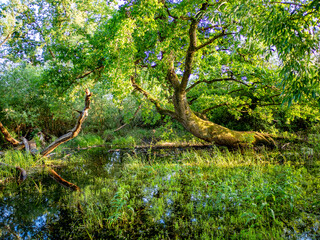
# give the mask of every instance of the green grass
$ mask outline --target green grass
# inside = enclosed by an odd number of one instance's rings
[[[94,184],[84,189],[85,198],[80,200],[85,210],[83,225],[90,234],[103,238],[110,237],[108,231],[112,232],[118,238],[136,237],[149,238],[179,239],[183,238],[196,239],[281,239],[292,236],[296,237],[306,232],[311,236],[316,236],[315,230],[319,223],[319,201],[320,183],[319,176],[313,175],[312,171],[304,166],[306,159],[301,158],[299,163],[295,164],[290,163],[278,164],[278,152],[265,152],[257,153],[249,151],[244,154],[238,152],[234,153],[214,149],[213,151],[185,152],[178,156],[173,156],[169,159],[152,158],[147,160],[128,155],[123,166],[120,171],[120,177],[113,180],[109,178],[98,178],[93,180]]]
[[[11,167],[0,165],[0,180],[5,178],[14,176],[16,175],[15,168],[11,168],[14,167],[20,167],[26,170],[37,165],[41,165],[41,160],[36,156],[34,157],[31,155],[21,151],[9,150],[5,152],[5,153],[0,160],[0,162],[10,165]]]
[[[76,147],[86,147],[98,145],[101,145],[105,143],[103,139],[98,135],[92,134],[85,134],[85,135],[80,133],[76,138],[72,139],[65,144],[61,145],[61,148]]]

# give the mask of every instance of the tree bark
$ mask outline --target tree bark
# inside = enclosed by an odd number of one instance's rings
[[[231,147],[246,147],[252,145],[263,144],[273,146],[276,144],[270,135],[252,131],[235,131],[201,118],[196,115],[191,109],[188,103],[185,92],[176,91],[173,97],[174,106],[176,115],[175,119],[183,125],[186,130],[187,130],[195,136],[208,142],[212,142],[216,144]]]
[[[5,39],[0,43],[0,47],[7,42],[7,40],[11,37],[11,33],[9,33]]]
[[[30,149],[30,148],[28,140],[26,138],[22,137],[22,141],[25,147],[26,154],[27,152],[29,155]]]
[[[173,102],[175,111],[167,110],[161,107],[160,101],[154,98],[137,84],[132,75],[131,77],[132,86],[141,93],[156,106],[156,108],[160,114],[168,115],[182,124],[184,128],[195,136],[208,142],[220,145],[234,148],[239,147],[246,147],[252,145],[265,144],[263,145],[275,146],[275,143],[271,136],[272,135],[251,131],[235,131],[201,118],[192,111],[186,97],[186,91],[180,87],[181,85],[172,84],[174,86]],[[172,73],[168,74],[170,82],[177,82],[177,77],[173,71],[169,70]]]

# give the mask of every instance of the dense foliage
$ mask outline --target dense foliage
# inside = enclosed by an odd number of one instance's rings
[[[14,123],[51,128],[40,123],[47,119],[56,119],[67,120],[71,116],[68,106],[80,97],[79,90],[89,86],[98,95],[100,118],[104,118],[101,113],[111,111],[109,102],[113,101],[115,111],[120,112],[129,95],[132,108],[126,112],[125,120],[131,118],[139,102],[144,101],[143,96],[134,91],[129,77],[134,76],[141,87],[152,92],[152,96],[146,97],[160,103],[161,108],[171,111],[174,109],[172,97],[175,91],[168,79],[168,69],[174,69],[180,82],[184,82],[188,101],[193,111],[200,116],[234,129],[273,131],[277,128],[288,129],[292,121],[299,121],[303,125],[318,120],[319,48],[319,31],[318,27],[319,3],[315,1],[285,3],[262,0],[258,1],[156,1],[146,0],[140,1],[110,2],[91,1],[75,2],[66,0],[57,2],[53,1],[13,1],[1,4],[1,55],[3,63],[0,86],[6,93],[0,101],[2,121],[5,117]],[[149,117],[143,118],[148,123],[155,124],[161,116],[153,113],[149,102],[144,104],[142,114]],[[196,42],[195,52],[192,57],[188,57],[192,41]],[[288,110],[285,100],[294,106]],[[197,28],[192,34],[190,29],[193,25]],[[298,104],[291,101],[300,99]],[[62,101],[65,107],[61,108]]]

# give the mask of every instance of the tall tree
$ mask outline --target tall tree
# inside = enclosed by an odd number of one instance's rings
[[[281,79],[285,90],[293,88],[295,92],[291,91],[290,98],[301,94],[305,85],[297,88],[298,82],[318,80],[318,65],[310,63],[306,60],[318,58],[312,51],[318,49],[319,32],[317,26],[319,14],[317,1],[296,1],[292,3],[264,1],[244,1],[240,0],[226,1],[166,1],[136,0],[127,2],[101,29],[108,40],[105,49],[106,60],[105,65],[108,70],[108,75],[114,85],[130,77],[132,86],[154,104],[159,113],[167,115],[178,121],[194,135],[209,142],[225,145],[234,146],[261,143],[273,143],[269,135],[256,132],[244,132],[234,131],[206,120],[203,115],[196,113],[190,103],[194,104],[197,99],[206,100],[207,109],[201,109],[204,114],[218,106],[211,106],[207,103],[214,102],[224,93],[224,105],[228,105],[233,98],[244,106],[274,105],[280,103],[278,97],[281,93],[279,86]],[[152,87],[152,94],[144,88]],[[303,63],[305,73],[300,66]]]

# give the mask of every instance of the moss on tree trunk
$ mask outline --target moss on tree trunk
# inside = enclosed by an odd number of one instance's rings
[[[231,147],[245,147],[251,145],[263,144],[268,145],[276,145],[270,135],[252,131],[235,131],[201,118],[196,115],[191,109],[188,103],[185,92],[176,91],[173,98],[176,116],[175,119],[182,124],[185,128],[187,130],[195,136],[208,142],[212,142],[217,144],[226,146]]]

